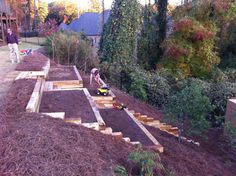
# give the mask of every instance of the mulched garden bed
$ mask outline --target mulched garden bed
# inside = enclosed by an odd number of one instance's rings
[[[204,176],[209,175],[220,176],[224,175],[231,176],[235,176],[236,170],[236,150],[233,154],[232,150],[227,151],[227,149],[221,151],[222,146],[224,146],[224,142],[220,143],[214,142],[212,141],[219,141],[220,135],[213,137],[215,138],[210,138],[204,142],[209,145],[213,143],[211,150],[206,150],[205,145],[200,141],[201,145],[200,147],[186,142],[178,142],[178,139],[158,129],[149,126],[145,126],[158,141],[163,145],[165,152],[160,154],[163,165],[168,168],[175,172],[174,176],[193,175]]]
[[[73,80],[78,80],[78,78],[75,72],[73,67],[71,66],[54,66],[50,68],[49,73],[47,80],[48,81],[56,81]]]
[[[93,112],[89,102],[86,96],[82,90],[74,90],[72,91],[62,91],[44,92],[43,94],[41,103],[39,111],[42,112],[46,113],[55,112],[65,112],[65,118],[77,118],[81,117],[82,123],[90,123],[97,122],[96,118]]]
[[[38,52],[33,52],[33,54],[26,56],[24,58],[17,66],[15,70],[20,71],[42,71],[44,66],[46,66],[47,62],[48,62],[49,58],[42,54]]]
[[[154,145],[153,143],[138,126],[125,111],[121,110],[113,109],[101,109],[100,111],[101,115],[107,126],[112,128],[114,132],[122,132],[124,136],[124,137],[128,137],[132,140],[130,141],[138,141],[142,143],[142,144],[146,146],[150,146]]]
[[[74,175],[83,176],[109,176],[114,175],[114,169],[119,165],[127,165],[128,156],[130,152],[134,150],[133,146],[128,144],[121,140],[118,140],[114,137],[108,135],[104,135],[96,131],[72,124],[66,123],[59,119],[54,119],[44,115],[33,113],[26,113],[22,114],[18,114],[16,119],[8,119],[7,124],[0,123],[0,175],[4,176],[13,175],[30,176],[35,175],[76,176]]]
[[[9,115],[14,115],[23,112],[25,112],[26,107],[33,91],[34,87],[36,83],[36,79],[21,79],[13,82],[11,86],[3,100],[1,104],[0,111],[2,114]]]

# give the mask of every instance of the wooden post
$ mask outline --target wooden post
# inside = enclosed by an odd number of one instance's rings
[[[1,27],[2,35],[2,39],[5,40],[4,31],[3,23],[3,19],[2,18],[3,18],[3,14],[1,12],[0,16],[1,15],[0,17],[1,19],[0,24],[1,22]]]

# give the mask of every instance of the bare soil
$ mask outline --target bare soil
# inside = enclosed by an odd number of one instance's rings
[[[49,71],[49,75],[47,79],[47,81],[55,81],[72,80],[78,80],[78,78],[75,72],[73,67],[71,66],[54,66],[52,67],[51,67]]]
[[[84,127],[66,123],[59,119],[54,119],[47,116],[34,113],[22,113],[15,115],[18,117],[13,120],[9,119],[4,123],[0,123],[0,176],[7,176],[14,175],[29,176],[36,175],[41,176],[45,175],[68,176],[114,176],[114,169],[119,165],[126,165],[129,153],[135,148],[121,140],[118,140],[113,137],[88,129]]]
[[[17,66],[15,70],[20,71],[42,71],[44,66],[46,65],[48,60],[50,59],[44,55],[40,53],[35,51],[34,53],[33,51],[33,54],[26,56],[24,58]]]
[[[82,122],[85,123],[90,123],[97,122],[96,119],[89,102],[86,96],[83,91],[79,90],[74,90],[76,91],[62,91],[44,92],[43,94],[41,103],[39,111],[42,112],[46,113],[55,112],[65,112],[65,118],[81,118]]]
[[[136,123],[134,123],[130,116],[123,110],[111,109],[101,109],[100,112],[104,121],[105,121],[106,125],[112,128],[114,132],[122,132],[124,136],[124,137],[128,137],[132,140],[130,141],[138,141],[142,143],[142,144],[146,146],[150,146],[154,145],[153,143],[138,126]]]
[[[13,82],[11,86],[3,100],[0,108],[1,114],[10,115],[15,115],[21,112],[25,112],[26,107],[33,91],[36,81],[35,79],[21,79]]]

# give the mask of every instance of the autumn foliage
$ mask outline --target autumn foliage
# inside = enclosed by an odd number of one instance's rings
[[[162,61],[163,66],[171,70],[174,74],[178,73],[182,78],[191,77],[189,76],[198,77],[206,77],[211,71],[213,67],[219,63],[219,58],[216,51],[215,52],[215,47],[216,29],[214,28],[214,24],[207,24],[201,23],[197,21],[192,18],[183,18],[174,22],[173,31],[170,37],[166,40],[164,44],[165,52],[164,57]]]

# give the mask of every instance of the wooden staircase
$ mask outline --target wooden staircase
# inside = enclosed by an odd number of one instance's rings
[[[177,137],[179,136],[179,129],[176,127],[171,126],[173,125],[167,125],[166,123],[162,123],[158,120],[153,119],[155,118],[149,117],[147,115],[143,115],[140,113],[138,113],[133,110],[129,110],[129,112],[133,114],[135,118],[139,120],[142,123],[146,125],[154,127],[166,132]]]

